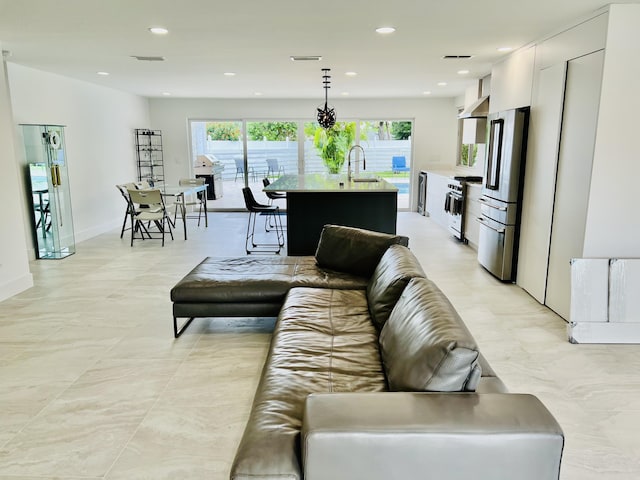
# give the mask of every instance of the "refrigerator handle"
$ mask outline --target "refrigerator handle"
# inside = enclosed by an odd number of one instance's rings
[[[487,164],[487,173],[485,176],[485,188],[492,190],[498,190],[499,186],[499,177],[501,166],[502,147],[504,124],[504,120],[502,119],[491,120],[489,142],[489,148]]]
[[[507,211],[507,209],[506,207],[502,207],[496,206],[490,203],[486,198],[482,197],[481,196],[478,200],[478,202],[487,206],[491,208],[495,209],[499,211]]]
[[[505,232],[505,228],[497,229],[491,226],[486,222],[484,218],[480,217],[475,220],[484,226],[500,234],[504,234]]]

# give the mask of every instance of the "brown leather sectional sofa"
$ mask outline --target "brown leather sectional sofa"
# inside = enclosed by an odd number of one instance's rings
[[[370,480],[422,478],[500,480],[558,480],[564,439],[562,430],[548,410],[532,395],[510,393],[478,351],[478,346],[452,305],[432,281],[428,280],[417,259],[406,246],[406,238],[329,225],[323,232],[315,257],[206,259],[173,288],[174,317],[215,316],[278,316],[270,348],[245,431],[231,470],[231,479],[366,479]]]

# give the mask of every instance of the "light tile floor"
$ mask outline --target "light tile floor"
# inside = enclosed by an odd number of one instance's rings
[[[163,248],[156,242],[139,242],[129,248],[128,238],[118,239],[119,229],[78,244],[77,254],[60,261],[35,261],[31,266],[37,286],[0,304],[0,480],[85,479],[226,479],[246,419],[270,339],[271,319],[197,319],[179,340],[173,341],[169,288],[207,255],[242,255],[246,213],[209,213],[209,228],[190,226],[188,242],[178,235]],[[410,244],[429,276],[442,288],[465,320],[487,358],[512,391],[537,394],[559,420],[567,436],[561,476],[563,480],[639,479],[640,475],[640,346],[574,345],[567,343],[565,322],[516,286],[499,283],[477,264],[474,250],[458,243],[428,219],[413,213],[400,213],[398,231],[411,237]]]

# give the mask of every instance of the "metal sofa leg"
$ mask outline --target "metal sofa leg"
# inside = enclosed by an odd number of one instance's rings
[[[178,339],[177,338],[181,336],[181,335],[186,329],[194,319],[196,317],[189,317],[189,318],[183,325],[180,329],[178,329],[177,322],[177,317],[173,316],[173,322],[174,338]]]

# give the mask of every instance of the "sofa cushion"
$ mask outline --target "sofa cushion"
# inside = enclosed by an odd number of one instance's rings
[[[408,246],[408,237],[382,233],[351,227],[332,225],[324,225],[315,255],[318,266],[365,277],[370,277],[383,254],[390,245],[397,244]]]
[[[380,334],[381,353],[390,390],[395,391],[474,391],[478,383],[481,373],[478,363],[478,349],[475,341],[449,301],[432,281],[421,278],[414,278],[407,285]]]
[[[372,321],[376,328],[381,331],[392,310],[409,281],[415,277],[427,278],[416,257],[408,248],[400,245],[391,245],[383,255],[375,269],[367,287],[367,298]]]
[[[276,324],[270,348],[255,396],[251,413],[231,470],[231,479],[252,479],[263,478],[298,479],[302,477],[299,455],[299,440],[306,397],[312,393],[355,392],[381,392],[387,389],[378,347],[377,332],[371,323],[364,290],[340,290],[321,288],[293,288],[288,293]]]

